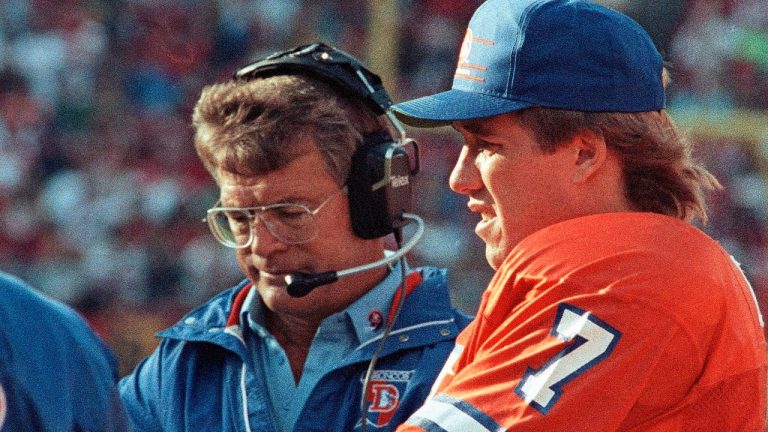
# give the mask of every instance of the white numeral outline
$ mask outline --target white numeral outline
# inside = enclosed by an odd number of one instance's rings
[[[609,356],[620,338],[622,333],[589,312],[562,302],[558,307],[557,315],[550,333],[565,343],[573,342],[538,369],[529,367],[514,392],[542,414],[547,414],[563,394],[563,386]]]

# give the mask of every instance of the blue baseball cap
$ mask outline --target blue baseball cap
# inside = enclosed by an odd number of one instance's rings
[[[662,110],[666,104],[662,81],[663,59],[645,30],[630,18],[614,10],[583,0],[487,0],[476,10],[469,24],[459,55],[458,63],[451,90],[393,105],[394,114],[406,124],[424,127],[446,125],[453,121],[481,118],[515,111],[534,106],[592,112],[641,112]]]

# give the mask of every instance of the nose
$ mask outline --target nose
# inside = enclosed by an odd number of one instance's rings
[[[263,221],[257,216],[251,223],[251,227],[253,234],[253,238],[250,247],[251,253],[252,253],[258,256],[268,256],[276,251],[284,250],[289,246],[279,239],[268,229]]]
[[[482,182],[473,156],[470,151],[467,145],[463,146],[457,161],[451,172],[449,179],[449,185],[452,190],[460,194],[467,195],[482,188]]]

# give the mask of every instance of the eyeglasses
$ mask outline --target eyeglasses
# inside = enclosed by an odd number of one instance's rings
[[[315,216],[331,199],[341,192],[346,192],[346,186],[331,194],[313,210],[304,205],[292,203],[278,203],[270,205],[244,208],[222,207],[214,207],[208,210],[205,218],[214,237],[223,245],[232,248],[244,248],[250,246],[256,236],[253,224],[258,219],[274,237],[286,244],[299,244],[309,242],[317,236],[319,230]]]

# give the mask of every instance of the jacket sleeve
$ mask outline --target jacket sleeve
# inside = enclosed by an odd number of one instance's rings
[[[158,347],[154,353],[141,361],[132,373],[120,380],[118,387],[132,431],[161,432],[162,430],[159,415],[159,409],[162,384],[160,352],[162,347]]]

